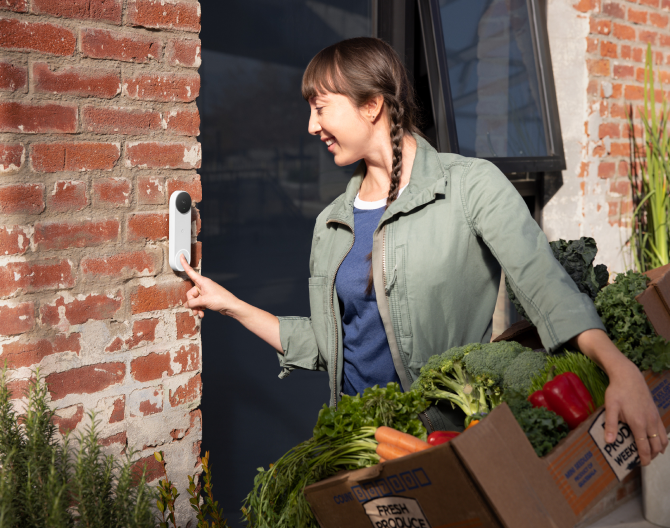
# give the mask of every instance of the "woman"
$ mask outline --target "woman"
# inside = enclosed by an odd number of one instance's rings
[[[355,38],[323,49],[309,64],[303,78],[302,92],[311,109],[308,131],[321,139],[339,167],[361,161],[345,192],[317,217],[312,244],[309,285],[311,318],[278,317],[243,302],[222,287],[194,272],[183,259],[184,267],[196,286],[187,293],[187,306],[203,317],[205,307],[233,317],[277,350],[283,377],[296,368],[329,371],[332,405],[336,405],[342,393],[355,394],[368,386],[396,381],[407,391],[429,357],[452,347],[490,339],[492,318],[502,267],[549,351],[556,351],[568,340],[605,369],[611,381],[606,394],[606,441],[614,441],[619,419],[629,424],[636,438],[642,464],[646,464],[667,446],[666,432],[640,371],[611,343],[590,299],[581,293],[553,256],[546,239],[510,182],[489,162],[448,154],[438,154],[419,134],[415,124],[415,103],[405,70],[392,48],[376,38]],[[458,429],[462,424],[454,414],[431,406],[424,421],[429,429]]]

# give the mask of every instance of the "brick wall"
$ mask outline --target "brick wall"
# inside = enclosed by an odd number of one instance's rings
[[[169,476],[181,490],[179,507],[182,519],[189,517],[185,477],[199,467],[201,416],[198,408],[201,392],[201,353],[199,323],[180,305],[191,284],[170,270],[167,257],[168,197],[176,189],[188,190],[196,203],[201,200],[200,176],[194,171],[200,167],[199,117],[195,102],[199,92],[200,40],[200,6],[196,0],[0,0],[0,361],[7,362],[17,398],[37,366],[46,377],[61,429],[79,430],[86,425],[86,411],[97,410],[104,444],[117,453],[129,446],[139,449],[155,480],[158,472],[152,456],[155,449],[165,450]],[[200,263],[200,243],[194,243],[200,227],[198,212],[193,210],[194,257]]]

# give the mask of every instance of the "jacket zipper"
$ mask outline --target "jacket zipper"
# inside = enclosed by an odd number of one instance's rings
[[[344,222],[333,220],[333,222],[339,223],[349,228],[352,234],[352,242],[349,248],[336,267],[330,291],[330,305],[335,325],[334,338],[334,347],[335,359],[333,367],[333,405],[336,410],[337,408],[337,392],[338,388],[336,387],[337,377],[338,342],[337,325],[337,319],[334,308],[334,294],[335,278],[340,267],[343,261],[351,250],[355,241],[355,232],[349,225]]]

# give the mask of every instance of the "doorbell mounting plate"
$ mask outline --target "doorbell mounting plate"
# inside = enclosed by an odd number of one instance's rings
[[[174,191],[170,197],[169,208],[169,263],[171,268],[176,271],[183,272],[184,270],[180,260],[180,255],[183,254],[187,262],[191,263],[190,249],[191,245],[191,196],[185,191]]]

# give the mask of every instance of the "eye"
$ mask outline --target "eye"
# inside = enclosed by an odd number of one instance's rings
[[[323,107],[315,107],[316,110],[318,115],[321,115],[321,110],[322,112]]]

